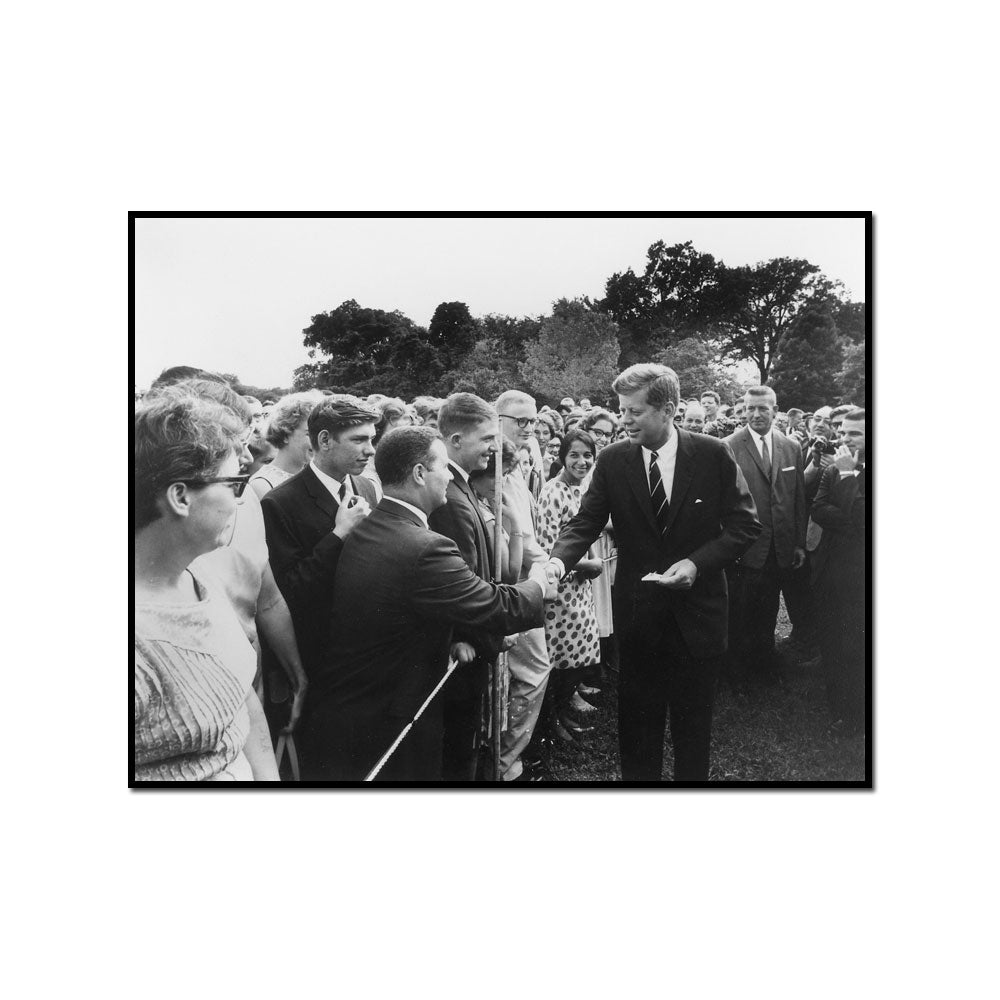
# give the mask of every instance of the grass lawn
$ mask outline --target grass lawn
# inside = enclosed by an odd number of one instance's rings
[[[832,729],[819,660],[805,665],[782,645],[790,626],[782,605],[777,628],[778,645],[789,666],[785,684],[740,694],[721,684],[716,701],[713,729],[710,781],[727,782],[768,781],[864,781],[866,736],[842,736]],[[550,763],[555,781],[620,781],[617,748],[616,692],[608,690],[599,711],[589,716],[587,722],[597,728],[580,743],[559,744]],[[672,755],[668,725],[662,777],[672,779]]]

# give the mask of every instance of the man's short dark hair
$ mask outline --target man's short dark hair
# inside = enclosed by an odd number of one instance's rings
[[[845,414],[844,419],[854,421],[866,421],[866,412],[865,408],[856,408]]]
[[[384,487],[403,485],[409,478],[416,464],[429,464],[431,446],[435,440],[441,440],[441,435],[435,428],[427,426],[396,427],[384,435],[376,450],[375,459],[375,469]]]
[[[325,430],[335,437],[347,429],[368,424],[375,425],[379,418],[378,412],[354,398],[335,395],[323,400],[314,407],[307,420],[307,426],[311,445],[314,449],[318,448],[318,437],[321,431]]]
[[[676,412],[680,399],[680,390],[678,378],[674,370],[664,365],[651,363],[634,364],[619,374],[612,383],[612,390],[619,395],[630,395],[641,390],[646,390],[646,403],[656,409],[664,409],[668,403],[673,403]]]
[[[438,414],[438,427],[442,435],[446,438],[454,433],[463,433],[472,429],[484,422],[497,420],[497,411],[487,401],[472,393],[458,392],[449,396],[440,407]]]
[[[699,401],[703,400],[707,397],[713,398],[717,406],[720,404],[721,400],[719,394],[715,391],[710,389],[702,391]]]
[[[855,409],[854,404],[843,404],[836,407],[831,411],[830,418],[832,420],[837,417],[844,416]]]

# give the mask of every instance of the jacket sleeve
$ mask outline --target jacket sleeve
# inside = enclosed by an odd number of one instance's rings
[[[720,491],[720,514],[721,534],[691,553],[689,557],[698,569],[699,573],[719,571],[738,560],[751,546],[763,529],[758,519],[754,501],[745,478],[734,457],[729,445],[718,451],[718,487]]]
[[[311,610],[318,600],[332,593],[337,564],[343,545],[342,539],[331,531],[323,537],[310,549],[303,544],[295,525],[286,512],[268,493],[262,500],[266,537],[272,571],[286,602],[293,611],[300,612]]]
[[[466,565],[453,542],[433,533],[416,562],[410,585],[410,598],[415,609],[429,617],[455,625],[463,625],[503,635],[541,626],[543,622],[543,600],[541,588],[531,580],[514,585],[494,584],[482,580]]]
[[[795,440],[789,439],[795,455],[796,479],[794,509],[795,543],[798,548],[805,549],[808,518],[808,510],[805,493],[804,470],[804,460],[801,448]]]
[[[834,466],[830,466],[824,474],[811,509],[811,516],[815,522],[825,529],[848,531],[856,529],[855,520],[851,515],[857,492],[850,483],[841,484],[840,471]]]
[[[579,512],[572,518],[559,534],[551,550],[552,557],[560,559],[566,571],[571,571],[594,543],[606,526],[611,512],[610,501],[608,463],[601,454],[597,460],[590,485],[583,498]]]
[[[478,556],[476,545],[475,515],[463,504],[448,502],[432,512],[428,518],[431,530],[453,541],[466,565],[477,577]],[[478,657],[492,661],[498,654],[502,645],[502,635],[492,635],[480,629],[471,628],[465,623],[455,625],[454,640],[468,642],[473,646]]]

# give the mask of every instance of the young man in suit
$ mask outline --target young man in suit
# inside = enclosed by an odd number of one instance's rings
[[[753,500],[728,447],[710,436],[690,433],[673,425],[680,395],[676,372],[659,364],[637,364],[622,372],[613,382],[628,440],[602,449],[579,513],[564,529],[553,550],[551,565],[556,576],[574,568],[611,517],[619,552],[614,598],[615,627],[620,636],[619,739],[623,781],[661,781],[665,724],[668,710],[674,751],[674,781],[705,781],[708,777],[713,694],[718,665],[727,647],[727,593],[724,568],[742,555],[760,533]]]
[[[470,474],[484,470],[497,448],[498,421],[495,409],[480,397],[470,393],[456,393],[448,397],[439,410],[438,425],[448,456],[448,467],[453,477],[447,488],[447,502],[429,513],[429,525],[432,530],[452,540],[470,569],[482,580],[493,581],[493,542],[469,482]],[[474,781],[476,776],[483,698],[488,686],[491,665],[499,653],[503,637],[460,625],[455,628],[454,640],[469,644],[476,655],[443,690],[443,778],[447,781]]]
[[[780,679],[781,672],[776,658],[774,636],[782,590],[793,619],[807,596],[800,591],[808,585],[796,573],[804,566],[807,516],[804,480],[804,464],[800,446],[774,428],[777,400],[774,391],[765,385],[748,388],[744,400],[749,423],[725,439],[751,491],[762,530],[755,542],[727,573],[730,592],[729,644],[732,680],[766,682]]]
[[[368,515],[376,501],[374,486],[360,474],[374,450],[372,443],[378,414],[354,400],[332,397],[317,404],[306,421],[314,457],[301,471],[266,494],[261,501],[272,571],[290,610],[307,679],[326,654],[332,605],[333,582],[344,541],[358,523]],[[310,697],[307,691],[303,715],[310,711]]]
[[[314,707],[303,724],[302,738],[315,765],[311,777],[320,780],[361,780],[373,768],[444,676],[456,626],[492,634],[504,634],[539,625],[543,619],[543,598],[556,594],[540,565],[526,581],[515,586],[488,584],[469,568],[454,542],[429,529],[428,516],[447,501],[447,487],[452,478],[445,446],[434,428],[400,427],[384,435],[374,459],[385,494],[375,511],[357,526],[344,543],[334,584],[334,617],[327,657],[309,681]],[[378,775],[382,781],[441,781],[443,699],[437,694]]]
[[[812,558],[813,603],[831,713],[849,735],[863,732],[866,715],[865,673],[866,657],[866,573],[867,495],[866,410],[858,409],[847,413],[841,426],[840,443],[832,464],[825,472],[811,510],[812,517],[823,530],[822,539]]]

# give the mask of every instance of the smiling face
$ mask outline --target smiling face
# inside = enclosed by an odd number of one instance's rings
[[[448,467],[448,456],[444,443],[440,440],[434,440],[430,445],[428,462],[423,466],[424,488],[424,498],[426,505],[422,508],[428,513],[447,503],[447,487],[454,477]]]
[[[535,429],[535,436],[539,444],[540,450],[544,453],[552,434],[551,429],[546,421],[539,420]]]
[[[535,403],[525,400],[520,401],[511,401],[505,404],[501,418],[501,424],[504,436],[516,444],[526,444],[534,433],[537,421],[537,412]],[[518,420],[526,425],[522,427],[518,425]]]
[[[669,438],[672,431],[675,405],[669,400],[661,410],[652,406],[646,401],[647,389],[642,389],[627,395],[619,395],[619,404],[623,427],[630,441],[653,450],[659,449]]]
[[[563,472],[563,478],[569,485],[578,485],[588,475],[594,464],[595,457],[591,448],[584,441],[572,440],[566,455]]]
[[[589,432],[594,439],[596,447],[599,453],[605,447],[613,441],[615,429],[614,425],[609,421],[601,417],[589,428]]]
[[[489,456],[497,451],[496,440],[499,426],[495,420],[484,420],[463,431],[453,433],[449,437],[447,450],[452,460],[465,471],[470,473],[485,469],[489,461]]]

